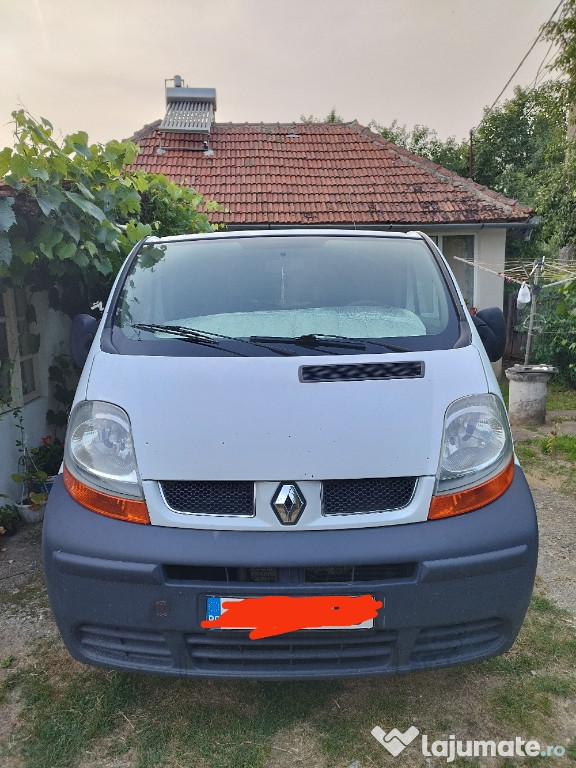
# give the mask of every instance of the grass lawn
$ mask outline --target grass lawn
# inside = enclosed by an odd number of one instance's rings
[[[555,477],[562,481],[562,492],[576,497],[576,435],[562,434],[562,419],[559,419],[550,435],[544,435],[535,427],[527,428],[534,431],[534,438],[515,441],[515,451],[524,469],[529,472],[534,472],[539,476],[545,478]],[[552,379],[548,384],[546,406],[547,412],[556,411],[576,411],[576,390],[569,389]],[[507,406],[508,402],[509,383],[507,379],[499,382],[502,393]]]

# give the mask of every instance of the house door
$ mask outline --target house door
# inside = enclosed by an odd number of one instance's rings
[[[474,261],[474,235],[444,235],[442,238],[441,249],[449,264],[454,274],[460,289],[469,308],[474,306],[474,268],[472,264]],[[464,259],[471,264],[466,264],[457,259]]]

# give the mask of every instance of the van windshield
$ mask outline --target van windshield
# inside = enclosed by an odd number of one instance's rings
[[[411,349],[448,348],[458,339],[458,321],[444,278],[428,246],[421,240],[400,237],[325,235],[262,235],[166,241],[145,244],[132,265],[116,306],[115,324],[127,341],[173,342],[180,335],[188,340],[224,339],[271,343],[333,337],[360,340],[374,346],[378,340],[403,340],[395,347]],[[244,345],[243,354],[260,354]],[[352,352],[366,349],[356,344]]]

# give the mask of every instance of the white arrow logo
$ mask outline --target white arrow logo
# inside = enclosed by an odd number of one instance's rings
[[[395,728],[387,733],[379,726],[375,726],[371,732],[375,739],[380,743],[395,757],[418,736],[419,730],[413,726],[403,733]]]

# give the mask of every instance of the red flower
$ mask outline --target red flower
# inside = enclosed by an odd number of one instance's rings
[[[43,445],[47,446],[50,445],[51,441],[52,441],[52,437],[51,435],[47,435],[41,439]]]

